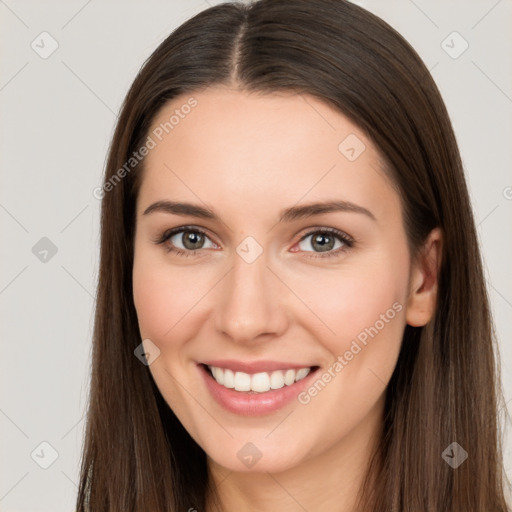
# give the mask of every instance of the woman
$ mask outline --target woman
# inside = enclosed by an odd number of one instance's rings
[[[78,503],[78,511],[278,510],[397,511],[506,511],[497,409],[502,398],[494,368],[494,339],[475,228],[459,153],[446,109],[428,70],[408,43],[382,20],[345,0],[262,0],[251,5],[223,4],[203,11],[173,32],[145,63],[127,95],[112,142],[103,186],[101,259],[95,327],[92,382]]]

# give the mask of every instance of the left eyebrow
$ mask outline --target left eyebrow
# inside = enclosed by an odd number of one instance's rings
[[[359,213],[367,216],[375,222],[376,218],[372,212],[365,208],[352,202],[341,200],[334,200],[307,204],[299,206],[295,206],[282,211],[279,222],[289,222],[303,218],[326,213],[337,212],[350,212]]]
[[[300,206],[293,206],[282,211],[278,223],[288,222],[317,215],[334,212],[351,212],[365,215],[374,221],[376,221],[374,214],[364,207],[348,201],[338,200],[305,204]],[[177,202],[162,200],[152,204],[142,213],[145,215],[155,212],[161,212],[178,215],[189,216],[206,219],[220,220],[219,218],[211,209],[185,202]]]

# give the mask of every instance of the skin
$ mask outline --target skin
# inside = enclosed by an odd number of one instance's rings
[[[408,250],[399,196],[382,169],[379,152],[361,130],[340,113],[314,97],[292,93],[252,94],[220,85],[192,95],[199,102],[148,155],[137,201],[133,293],[142,340],[149,338],[161,352],[148,368],[164,398],[208,457],[208,466],[226,511],[353,510],[356,492],[381,428],[385,390],[395,367],[405,325],[425,325],[434,312],[441,247],[441,233],[434,229],[425,245],[425,256],[413,262]],[[277,412],[260,417],[245,417],[226,411],[212,399],[197,369],[196,363],[210,359],[277,360],[320,366],[320,375],[348,350],[356,336],[374,323],[396,303],[403,307],[325,387],[305,405],[295,401]],[[347,200],[368,209],[376,219],[357,212],[331,212],[278,224],[281,211],[287,207],[324,200]],[[179,256],[153,241],[167,230],[179,226],[201,228],[208,236],[195,256]],[[354,246],[325,259],[311,236],[301,240],[313,228],[338,228],[356,241]],[[163,199],[210,206],[222,221],[158,212],[143,215],[148,206]],[[359,157],[351,162],[338,149],[339,143],[353,133],[366,145]],[[249,264],[235,250],[248,235],[255,239],[264,252]],[[236,454],[249,441],[262,453],[261,459],[249,469]],[[153,122],[153,130],[191,97],[184,94],[166,105]],[[171,239],[179,248],[184,249],[182,233]],[[343,244],[339,240],[331,253]]]

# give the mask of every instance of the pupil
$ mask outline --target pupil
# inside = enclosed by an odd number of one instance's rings
[[[324,252],[329,250],[333,248],[333,246],[334,238],[329,235],[321,234],[314,237],[313,241],[313,245],[318,244],[320,244],[318,246],[320,250],[320,252]],[[324,242],[327,238],[328,242]]]
[[[203,235],[199,233],[193,232],[188,232],[188,235],[184,235],[184,237],[183,242],[185,247],[192,250],[200,248],[201,243],[203,238]],[[200,245],[197,248],[196,245]]]

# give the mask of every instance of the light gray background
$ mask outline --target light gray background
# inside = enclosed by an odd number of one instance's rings
[[[91,193],[101,182],[104,161],[120,104],[138,69],[163,38],[188,17],[219,1],[150,1],[74,0],[51,2],[0,0],[0,100],[1,108],[0,141],[1,185],[0,194],[1,259],[0,282],[1,343],[0,452],[0,511],[73,511],[87,395],[91,332],[98,265],[100,203]],[[358,3],[384,18],[411,42],[430,69],[444,97],[456,131],[467,174],[485,260],[491,301],[500,342],[505,396],[510,411],[512,402],[512,229],[512,37],[511,32],[512,4],[510,0],[437,1],[427,0],[366,0]],[[45,60],[30,46],[34,40],[41,52],[50,49],[50,39],[41,40],[43,30],[59,43],[56,51]],[[507,473],[512,477],[512,455],[509,425],[505,451]],[[57,254],[44,254],[44,247],[34,246],[45,236],[57,247]],[[455,59],[465,42],[451,33],[457,31],[470,47]],[[53,461],[54,451],[59,455],[47,470],[40,467]]]

